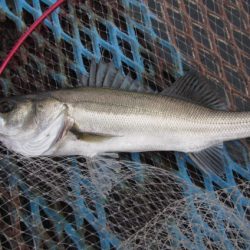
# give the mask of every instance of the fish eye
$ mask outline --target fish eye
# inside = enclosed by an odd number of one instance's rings
[[[5,101],[4,101],[0,103],[0,113],[6,113],[10,112],[14,109],[15,105],[13,102]]]

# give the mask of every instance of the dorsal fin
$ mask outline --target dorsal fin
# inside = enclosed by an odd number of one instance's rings
[[[97,66],[94,60],[92,60],[90,67],[89,79],[88,77],[87,80],[88,80],[87,83],[89,87],[94,87],[96,83],[96,76],[97,70]]]
[[[122,73],[119,69],[119,71],[116,71],[116,76],[114,78],[113,85],[112,83],[112,88],[120,89],[122,83],[125,77],[125,75],[124,77]]]
[[[140,92],[154,92],[150,87],[137,80],[133,80],[131,76],[128,74],[129,75],[124,75],[121,69],[117,69],[114,64],[115,63],[111,62],[107,63],[102,61],[98,63],[95,62],[95,60],[92,60],[90,67],[90,71],[89,76],[86,76],[82,77],[82,86],[97,87],[103,87],[116,89],[120,89],[129,91]]]
[[[110,65],[111,64],[113,63],[110,63],[108,66],[108,70],[105,76],[103,81],[103,85],[104,87],[108,87],[113,86],[113,83],[115,79],[116,75],[120,73],[121,74],[115,67],[112,67],[112,65]]]
[[[221,100],[216,91],[212,89],[211,84],[212,84],[209,80],[204,77],[198,75],[193,69],[184,76],[176,80],[172,86],[162,91],[161,94],[181,99],[201,105],[211,109],[220,110],[227,110],[226,102]]]
[[[105,80],[106,75],[109,74],[110,68],[109,70],[109,65],[106,63],[101,62],[97,67],[96,78],[96,87],[103,87],[103,84]]]

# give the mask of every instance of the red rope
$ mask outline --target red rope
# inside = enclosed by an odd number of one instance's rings
[[[42,23],[47,16],[49,15],[65,1],[63,0],[58,0],[55,4],[51,5],[33,24],[27,29],[25,33],[22,34],[22,35],[13,47],[3,62],[0,68],[0,77],[1,75],[7,66],[9,62],[13,57],[17,51],[30,34],[38,27],[40,23]]]

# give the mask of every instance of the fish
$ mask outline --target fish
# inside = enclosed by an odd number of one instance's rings
[[[231,112],[227,110],[226,102],[220,99],[210,86],[208,80],[192,70],[176,80],[173,85],[158,93],[153,92],[148,86],[144,86],[137,80],[133,80],[130,75],[124,75],[121,70],[116,68],[112,62],[108,63],[102,62],[92,62],[91,64],[89,76],[82,78],[82,87],[67,89],[63,89],[27,95],[2,98],[0,102],[0,140],[8,149],[27,157],[48,156],[60,156],[79,155],[91,158],[102,155],[116,154],[120,152],[174,151],[187,153],[194,162],[205,172],[213,171],[220,174],[223,170],[223,142],[245,138],[250,136],[250,112]]]

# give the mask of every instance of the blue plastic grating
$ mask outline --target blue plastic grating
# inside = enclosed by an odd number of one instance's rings
[[[86,61],[94,57],[99,61],[104,51],[111,54],[115,63],[119,68],[122,64],[126,68],[136,72],[138,79],[142,79],[145,73],[153,78],[157,78],[156,69],[156,64],[160,59],[152,61],[149,53],[149,49],[145,49],[147,38],[150,38],[151,42],[156,41],[158,45],[156,53],[164,53],[165,61],[170,60],[169,64],[174,68],[173,73],[177,76],[183,74],[182,63],[181,65],[180,56],[167,40],[160,39],[157,34],[160,23],[155,15],[148,11],[146,7],[138,10],[146,11],[145,25],[143,25],[126,16],[122,16],[127,27],[125,32],[115,26],[112,21],[109,21],[95,14],[90,8],[90,6],[82,5],[78,11],[82,11],[87,13],[88,23],[89,27],[84,23],[77,22],[77,13],[75,14],[73,10],[69,8],[69,18],[67,19],[55,13],[51,16],[53,25],[47,19],[46,24],[53,32],[53,35],[56,41],[64,41],[65,49],[69,56],[70,62],[69,68],[73,70],[77,75],[87,73],[86,65]],[[51,72],[53,78],[60,85],[66,85],[65,80],[66,71],[61,75],[56,72]],[[13,14],[3,2],[4,10],[9,18],[18,23],[18,27],[22,27],[22,18],[13,18]],[[36,13],[31,6],[24,2],[22,6],[25,11],[31,14],[33,18],[36,18]],[[124,6],[128,8],[139,8],[140,4],[137,2],[124,2]],[[51,1],[41,1],[41,3],[49,4]],[[90,39],[90,47],[85,43]],[[5,89],[13,86],[6,84]],[[33,6],[39,6],[38,2]],[[145,44],[141,44],[143,39]],[[24,15],[21,11],[20,16]],[[123,45],[129,46],[129,49]],[[14,91],[6,89],[9,92]],[[39,58],[34,57],[34,60]],[[151,25],[153,19],[153,25]],[[38,65],[41,67],[44,65]]]
[[[88,73],[88,65],[85,61],[94,58],[99,61],[103,56],[103,49],[108,52],[112,56],[116,66],[121,67],[126,64],[135,72],[138,79],[143,80],[152,78],[156,79],[155,65],[159,62],[159,58],[152,60],[146,58],[149,53],[150,49],[147,44],[143,44],[142,37],[156,45],[157,53],[167,52],[163,60],[169,60],[169,70],[175,78],[183,74],[183,63],[179,53],[171,43],[159,17],[149,10],[148,6],[140,1],[124,0],[120,4],[124,9],[117,14],[122,16],[126,28],[119,25],[94,11],[93,2],[87,2],[80,5],[82,12],[87,14],[89,21],[84,26],[84,22],[79,23],[73,3],[68,3],[68,15],[66,15],[67,20],[63,24],[63,19],[60,10],[55,11],[49,20],[45,20],[45,24],[52,32],[55,45],[59,42],[66,41],[66,47],[65,51],[69,52],[66,61],[69,69],[75,72],[76,85],[79,85],[81,76]],[[190,170],[189,166],[193,163],[183,154],[176,154],[178,169],[178,175],[191,184],[191,188],[187,191],[186,196],[198,191],[196,184],[200,182],[205,190],[212,191],[218,188],[227,188],[239,184],[237,180],[243,178],[250,181],[249,167],[243,167],[233,161],[225,148],[226,166],[227,171],[225,179],[212,175],[208,175],[201,173],[195,168]],[[27,192],[28,188],[20,179],[18,175],[10,178],[10,184],[22,191],[30,202],[30,206],[34,209],[31,213],[34,214],[33,220],[39,220],[40,212],[39,207],[45,210],[45,212],[53,222],[63,221],[64,227],[57,232],[60,236],[60,230],[65,230],[68,235],[74,242],[78,249],[82,249],[84,243],[80,240],[81,238],[77,231],[73,229],[71,225],[56,213],[49,210],[45,200],[41,197],[32,198],[31,194]],[[42,7],[51,5],[54,1],[34,1],[31,3],[27,1],[20,1],[8,2],[0,0],[0,10],[10,19],[15,22],[19,30],[23,31],[25,24],[23,17],[23,13],[30,13],[35,20],[42,12]],[[45,60],[41,60],[36,53],[31,53],[31,57],[35,62],[39,70],[46,68],[52,78],[56,81],[57,87],[67,87],[68,83],[68,75],[65,69],[61,70],[61,64],[58,69],[48,69]],[[119,243],[118,239],[114,236],[102,232],[97,225],[104,223],[105,227],[105,214],[101,206],[98,213],[97,224],[93,225],[98,233],[101,240],[101,245],[102,249],[108,249],[112,244],[115,248]],[[75,222],[80,222],[86,219],[90,222],[93,221],[93,214],[86,209],[84,205],[84,201],[81,196],[77,206],[82,208],[82,213],[75,213]],[[233,202],[237,203],[239,213],[241,217],[245,217],[245,209],[249,204],[249,199],[244,196],[239,190],[239,197]],[[3,78],[2,83],[5,94],[15,92],[16,85],[11,82],[12,78]],[[32,228],[34,221],[28,221],[25,216],[21,219],[28,228]],[[247,159],[248,151],[241,145],[243,158]],[[132,158],[139,162],[141,157],[137,154],[133,154]],[[143,180],[143,173],[137,169],[139,179]],[[208,232],[197,232],[201,237]],[[202,244],[198,244],[199,249],[205,248]],[[84,181],[78,180],[73,182],[80,184]],[[79,190],[79,186],[75,186],[75,191]],[[99,32],[104,28],[105,32]],[[201,181],[195,182],[195,178]],[[180,237],[184,237],[179,231]],[[193,177],[192,171],[196,173]],[[34,233],[34,239],[36,239],[36,234]],[[52,241],[51,246],[56,243]],[[78,167],[75,166],[76,172]],[[195,209],[191,212],[195,213]],[[151,154],[150,157],[154,158]]]

